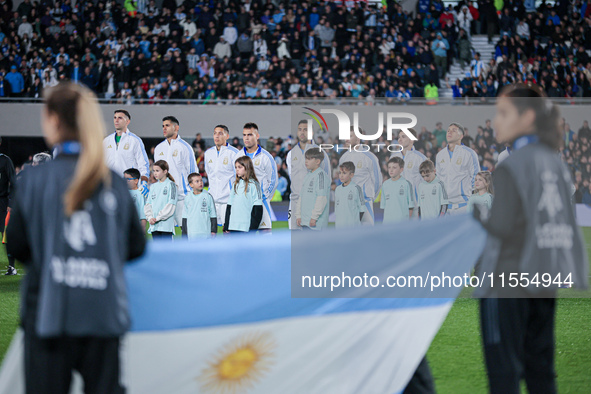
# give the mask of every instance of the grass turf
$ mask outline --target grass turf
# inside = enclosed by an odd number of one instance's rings
[[[427,355],[434,376],[437,391],[441,393],[487,393],[487,382],[481,346],[477,300],[467,298],[458,298],[431,345]],[[567,290],[561,292],[563,297],[559,299],[556,316],[556,366],[558,389],[560,393],[579,393],[590,392],[591,382],[591,336],[589,332],[591,325],[591,298],[568,298],[578,295]],[[23,276],[0,276],[0,361],[2,360],[18,324],[19,282]],[[591,228],[584,228],[583,232],[589,255],[591,255]],[[3,249],[0,253],[0,268],[8,265]],[[273,228],[280,229],[287,228],[287,222],[275,222]],[[22,273],[22,266],[17,263],[17,269]]]

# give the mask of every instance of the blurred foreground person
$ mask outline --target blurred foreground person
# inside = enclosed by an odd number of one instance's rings
[[[102,142],[106,129],[94,94],[79,85],[64,83],[47,90],[42,115],[42,128],[47,145],[55,149],[55,160],[30,169],[17,182],[10,226],[7,233],[9,252],[26,265],[27,271],[22,290],[21,321],[25,335],[25,376],[27,393],[68,393],[73,369],[83,376],[85,393],[121,393],[119,349],[120,338],[129,328],[130,322],[123,268],[125,262],[141,255],[146,247],[136,210],[124,180],[106,167]]]
[[[482,338],[491,393],[520,394],[520,380],[524,377],[529,393],[556,393],[554,361],[554,321],[556,305],[555,297],[559,287],[587,288],[588,266],[586,254],[571,202],[571,178],[567,167],[562,163],[558,152],[562,139],[558,126],[559,110],[546,96],[539,87],[518,84],[507,87],[499,96],[495,121],[496,137],[499,143],[511,144],[511,154],[495,170],[493,182],[495,194],[488,219],[483,219],[476,205],[474,210],[490,236],[483,254],[481,271],[494,274],[494,280],[474,292],[475,296],[482,297],[480,307]]]

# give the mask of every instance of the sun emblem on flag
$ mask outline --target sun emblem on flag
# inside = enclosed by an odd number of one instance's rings
[[[225,345],[212,356],[207,366],[201,373],[198,380],[201,384],[201,389],[208,393],[230,394],[242,392],[253,387],[269,370],[272,364],[276,344],[271,334],[256,332],[236,338]]]

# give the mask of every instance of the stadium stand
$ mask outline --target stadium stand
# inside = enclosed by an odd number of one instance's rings
[[[348,97],[369,100],[382,96],[390,102],[406,101],[414,97],[494,97],[503,85],[514,82],[531,81],[542,85],[551,97],[591,97],[591,65],[589,54],[591,47],[591,8],[583,1],[543,3],[536,9],[526,10],[522,1],[504,1],[453,2],[456,6],[446,5],[440,0],[418,1],[418,11],[413,16],[392,0],[381,3],[360,1],[318,2],[231,0],[223,2],[185,0],[178,8],[175,1],[164,0],[159,8],[153,0],[81,2],[44,0],[39,2],[26,0],[16,6],[5,0],[0,7],[0,97],[40,97],[43,88],[68,79],[87,85],[103,98],[128,103],[154,103],[170,100],[286,100],[296,97]]]

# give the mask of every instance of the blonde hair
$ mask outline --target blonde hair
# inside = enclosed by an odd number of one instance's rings
[[[490,172],[488,171],[479,171],[476,176],[480,176],[483,180],[486,186],[486,192],[491,194],[492,195],[494,194],[493,189],[492,177]]]
[[[48,114],[56,115],[58,120],[58,131],[60,135],[59,142],[74,140],[80,142],[80,153],[74,175],[63,197],[64,208],[66,216],[71,216],[75,211],[80,209],[85,201],[91,197],[102,181],[106,186],[111,186],[111,173],[105,163],[103,145],[106,130],[101,112],[95,96],[89,89],[66,81],[46,90],[45,99],[45,107]]]

